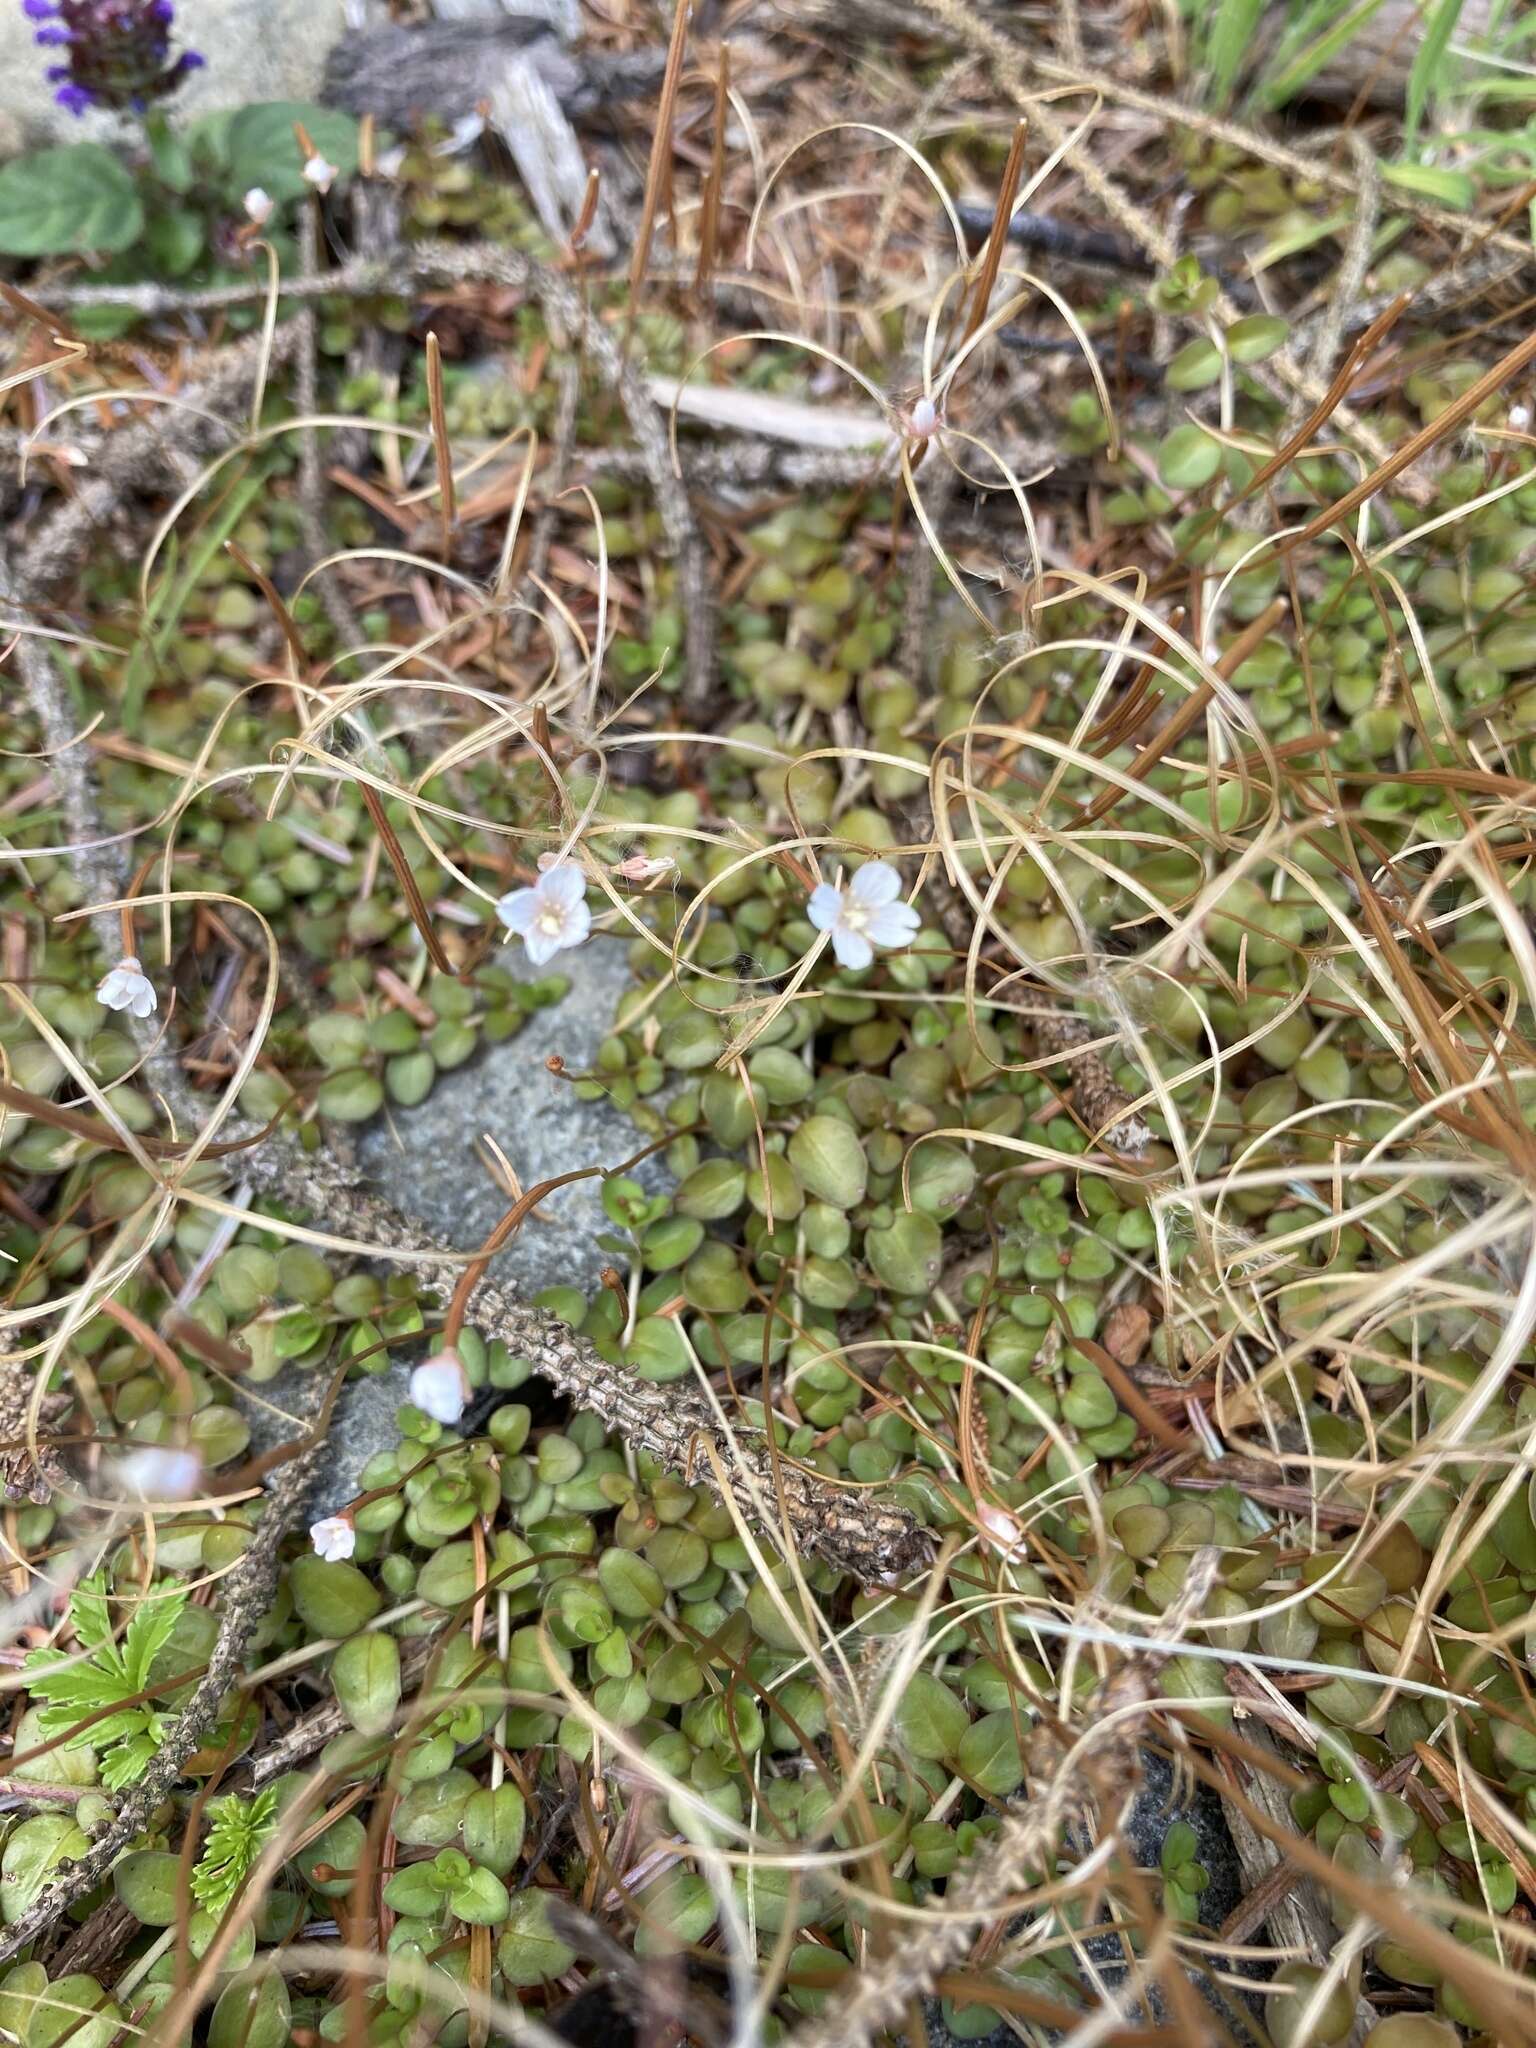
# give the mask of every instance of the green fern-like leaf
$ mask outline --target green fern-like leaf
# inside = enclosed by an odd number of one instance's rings
[[[48,1650],[33,1652],[23,1666],[33,1698],[47,1703],[39,1717],[40,1733],[69,1747],[91,1746],[100,1753],[103,1784],[116,1791],[142,1777],[159,1745],[167,1718],[149,1702],[138,1697],[148,1689],[153,1661],[170,1638],[187,1597],[184,1590],[164,1582],[150,1588],[133,1609],[120,1642],[113,1638],[107,1581],[102,1574],[81,1582],[70,1599],[70,1625],[84,1655]]]
[[[217,1917],[227,1909],[260,1856],[277,1818],[277,1792],[269,1787],[247,1801],[234,1794],[209,1803],[210,1828],[202,1856],[191,1877],[191,1889],[199,1905]]]

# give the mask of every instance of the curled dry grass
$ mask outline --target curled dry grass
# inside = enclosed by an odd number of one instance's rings
[[[1029,275],[939,363],[935,350],[970,277],[955,270],[924,321],[922,393],[947,412],[936,459],[987,462],[1016,506],[1030,570],[1019,589],[1026,644],[1003,645],[974,719],[933,750],[927,776],[934,831],[896,847],[913,873],[942,875],[968,906],[972,936],[947,988],[874,1000],[947,1005],[975,1028],[977,1004],[1025,1018],[1083,1005],[1145,1086],[1129,1108],[1161,1119],[1170,1157],[1160,1166],[957,1125],[928,1135],[1004,1149],[1027,1175],[1059,1170],[1144,1187],[1156,1244],[1126,1272],[1153,1285],[1186,1343],[1168,1378],[1199,1424],[1183,1451],[1153,1447],[1151,1466],[1189,1468],[1196,1450],[1243,1459],[1258,1530],[1285,1525],[1299,1548],[1342,1526],[1347,1547],[1334,1573],[1247,1610],[1254,1622],[1297,1608],[1373,1554],[1425,1496],[1452,1498],[1395,1658],[1355,1675],[1376,1694],[1371,1730],[1406,1696],[1433,1706],[1438,1788],[1519,1869],[1536,1868],[1536,1837],[1521,1814],[1468,1772],[1460,1746],[1494,1662],[1525,1624],[1469,1630],[1438,1613],[1443,1595],[1536,1463],[1531,1430],[1479,1428],[1529,1352],[1536,1321],[1536,1142],[1531,1133],[1536,946],[1508,884],[1531,861],[1531,790],[1450,717],[1421,737],[1442,746],[1462,836],[1384,857],[1360,788],[1317,754],[1272,745],[1217,654],[1234,570],[1201,588],[1201,631],[1180,629],[1141,578],[1045,565],[1025,484],[964,417],[964,372],[1029,292],[1045,291],[1080,334],[1063,297]],[[751,2042],[786,1978],[789,1937],[765,1945],[732,1874],[786,1872],[868,1919],[863,1977],[852,2003],[802,2027],[802,2045],[862,2040],[935,1987],[963,2000],[979,1928],[989,1972],[1030,1957],[1071,1957],[1099,2000],[1077,2012],[989,1974],[987,1998],[1077,2044],[1120,2038],[1144,1998],[1188,2022],[1189,1977],[1252,1987],[1238,1965],[1262,1949],[1210,1941],[1163,1917],[1118,1834],[1143,1740],[1160,1741],[1241,1807],[1226,1761],[1254,1756],[1243,1730],[1200,1718],[1240,1675],[1253,1720],[1296,1731],[1290,1688],[1335,1666],[1232,1645],[1222,1619],[1176,1605],[1160,1630],[1110,1591],[1114,1550],[1092,1467],[1044,1411],[1035,1416],[1069,1468],[1056,1493],[1082,1495],[1087,1551],[1066,1570],[1025,1515],[1004,1542],[984,1520],[941,1552],[898,1632],[874,1646],[823,1611],[794,1558],[788,1587],[717,1473],[743,1543],[832,1714],[833,1757],[808,1756],[835,1794],[812,1842],[787,1842],[764,1809],[732,1822],[601,1716],[550,1655],[549,1682],[596,1738],[578,1797],[596,1811],[611,1781],[674,1824],[631,1842],[632,1869],[604,1868],[587,1906],[612,1893],[644,1925],[631,1874],[688,1858],[716,1889],[733,2013],[719,2037]],[[182,773],[146,838],[159,843],[156,884],[77,913],[129,912],[170,969],[173,913],[202,903],[255,919],[264,966],[259,1005],[233,1075],[169,1155],[144,1143],[18,985],[3,991],[63,1064],[70,1100],[109,1128],[155,1184],[70,1290],[6,1319],[8,1359],[33,1370],[28,1432],[35,1443],[46,1378],[183,1203],[237,1218],[206,1167],[257,1064],[279,994],[280,950],[270,923],[229,897],[175,885],[180,836],[212,794],[238,782],[277,810],[295,782],[327,795],[352,781],[407,821],[450,887],[492,913],[496,895],[452,851],[474,836],[524,875],[551,836],[428,796],[428,787],[473,762],[533,754],[550,782],[559,842],[606,898],[603,928],[650,945],[685,990],[734,984],[727,1072],[781,1009],[818,989],[815,951],[782,984],[742,982],[692,957],[714,894],[739,872],[771,861],[818,880],[848,848],[794,819],[795,763],[831,760],[853,790],[878,766],[916,768],[874,745],[753,751],[788,772],[788,831],[767,846],[714,827],[648,827],[649,837],[720,849],[729,861],[690,901],[668,944],[590,844],[624,827],[604,805],[616,755],[724,745],[718,732],[638,728],[632,701],[600,714],[607,562],[600,557],[595,631],[548,586],[514,596],[511,574],[537,454],[533,439],[489,583],[409,549],[341,550],[310,574],[367,562],[428,582],[449,616],[410,645],[358,647],[317,668],[283,616],[284,678],[299,724],[268,761],[215,768],[226,714]],[[1050,1819],[968,1896],[963,1873],[941,1907],[904,1905],[870,1819],[865,1784],[910,1679],[960,1619],[1003,1660],[1030,1743],[1031,1804]],[[1287,1016],[1326,992],[1337,1024],[1403,1070],[1408,1092],[1352,1100],[1366,1136],[1309,1164],[1266,1158],[1274,1137],[1318,1113],[1308,1104],[1209,1166],[1225,1073],[1275,1019],[1224,1045],[1203,1006],[1212,993],[1241,1003],[1257,970],[1210,935],[1248,886],[1299,892],[1316,908],[1315,935],[1283,964]],[[1364,1881],[1268,1822],[1287,1857],[1364,1915],[1312,1995],[1319,2005],[1376,1926],[1431,1953],[1472,2002],[1513,2029],[1526,2025],[1527,1918],[1469,1909],[1391,1870]],[[1484,497],[1382,544],[1368,521],[1375,471],[1343,503],[1257,536],[1242,568],[1283,556],[1289,629],[1308,646],[1308,576],[1326,550],[1342,550],[1394,629],[1388,691],[1417,720],[1413,664],[1433,683],[1423,626],[1390,562],[1487,501]],[[1173,702],[1198,700],[1207,821],[1105,760],[1099,734],[1124,703],[1129,672]],[[1058,881],[1070,856],[1140,905],[1123,951],[1079,917],[1072,946],[1050,960],[1027,957],[996,910],[1009,874],[1023,861]],[[353,1802],[354,1791],[315,1768],[245,1891],[152,2034],[170,2041],[197,2010],[286,1855]],[[939,1315],[910,1360],[959,1368],[965,1393],[953,1442],[911,1410],[945,1477],[984,1501],[1004,1477],[965,1420],[978,1382],[1031,1405],[963,1336],[940,1336]],[[1414,1320],[1494,1329],[1473,1382],[1445,1405],[1431,1360],[1391,1348],[1402,1375],[1394,1408],[1371,1407],[1364,1384],[1390,1330]],[[988,715],[987,696],[1013,667],[1054,656],[1095,661],[1099,674],[1067,736]],[[516,693],[450,665],[444,643],[525,609],[549,642],[543,678]],[[283,426],[246,433],[190,481],[149,541],[141,586],[147,604],[173,535],[187,539],[223,476]],[[1493,918],[1518,969],[1514,982],[1467,986],[1441,952],[1456,922]],[[354,1944],[307,1941],[277,1952],[285,1972],[334,1974],[341,1994],[402,1968]],[[1293,1389],[1306,1370],[1363,1424],[1371,1454],[1341,1458],[1316,1445]],[[17,1567],[63,1591],[124,1526],[120,1501],[80,1497],[100,1520],[43,1566],[13,1551]],[[1354,1227],[1372,1234],[1374,1264],[1301,1282],[1298,1255]],[[1067,775],[1155,808],[1160,829],[1128,832],[1091,819]],[[554,2038],[470,1977],[471,2028],[541,2045]],[[1372,1221],[1395,1199],[1451,1220],[1425,1250],[1390,1243]],[[910,439],[898,467],[913,512],[953,588],[985,620],[926,512]],[[345,1258],[398,1253],[303,1222],[270,1220],[277,1233]],[[1284,1232],[1251,1232],[1242,1197],[1285,1185],[1298,1205]],[[432,442],[443,518],[480,461],[453,466],[438,402]],[[468,1620],[483,1642],[506,1641],[506,1599],[486,1576]],[[351,1905],[368,1917],[390,1802],[385,1790]],[[1052,638],[1052,610],[1088,595],[1113,626]],[[435,749],[409,780],[396,775],[381,742],[408,729]],[[1108,1898],[1114,1930],[1142,1933],[1106,1977],[1102,1922],[1079,1910]],[[1187,861],[1190,886],[1171,901],[1142,877],[1157,854]],[[853,1337],[838,1355],[871,1386],[884,1339]],[[1171,990],[1197,1013],[1170,1060],[1163,997]],[[1443,1930],[1448,1920],[1482,1920],[1498,1951],[1492,1961]],[[816,342],[812,353],[847,370],[898,421],[911,418],[834,348]],[[1159,1682],[1170,1658],[1200,1679],[1195,1694],[1171,1702]],[[190,1504],[214,1514],[252,1497],[248,1487]],[[1241,824],[1220,824],[1222,792],[1242,792]],[[38,437],[90,398],[80,393],[39,423]],[[418,891],[412,903],[430,947],[432,910]]]

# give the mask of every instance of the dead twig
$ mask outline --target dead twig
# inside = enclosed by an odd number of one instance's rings
[[[106,1877],[118,1856],[144,1831],[154,1810],[167,1797],[217,1717],[256,1626],[268,1610],[277,1584],[280,1545],[296,1520],[323,1449],[318,1444],[290,1460],[273,1481],[260,1522],[247,1549],[224,1577],[220,1590],[221,1624],[203,1676],[167,1733],[144,1776],[122,1797],[116,1819],[78,1860],[66,1866],[0,1938],[0,1964],[9,1963]]]
[[[782,1521],[781,1540],[824,1558],[868,1585],[906,1576],[928,1560],[928,1538],[908,1513],[878,1504],[865,1492],[842,1488],[774,1453],[756,1430],[733,1429],[728,1437],[705,1395],[647,1382],[603,1359],[593,1346],[553,1313],[518,1300],[488,1278],[476,1290],[473,1307],[475,1326],[490,1340],[498,1338],[575,1405],[597,1414],[609,1430],[692,1483],[711,1484],[711,1449],[729,1477],[730,1491],[743,1513],[771,1527]],[[424,1286],[445,1304],[451,1299],[461,1258],[428,1227],[314,1159],[269,1144],[259,1158],[247,1154],[241,1169],[296,1208],[323,1218],[329,1231],[383,1251],[404,1253],[413,1261],[452,1260],[449,1270],[423,1273]]]

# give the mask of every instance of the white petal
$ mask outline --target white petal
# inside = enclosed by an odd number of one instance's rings
[[[812,925],[819,930],[829,930],[834,926],[843,909],[843,895],[839,889],[828,883],[822,883],[815,888],[807,901],[807,915]]]
[[[549,962],[562,947],[564,940],[561,934],[547,932],[536,926],[522,934],[527,957],[531,964],[541,967]]]
[[[851,894],[863,907],[876,907],[893,902],[901,893],[901,879],[897,869],[882,860],[873,860],[864,864],[852,878]]]
[[[900,948],[910,943],[920,927],[920,918],[915,909],[905,903],[895,902],[881,905],[869,913],[864,929],[872,944],[885,948]]]
[[[838,962],[846,968],[857,970],[869,967],[873,960],[873,951],[868,939],[862,932],[850,930],[845,925],[839,924],[832,929],[832,947]]]
[[[200,1491],[203,1481],[202,1461],[195,1451],[158,1446],[146,1446],[124,1457],[118,1469],[118,1477],[126,1490],[145,1500],[174,1501],[190,1499]]]
[[[408,1390],[409,1401],[439,1423],[450,1425],[461,1419],[467,1400],[468,1390],[462,1367],[453,1352],[439,1354],[417,1366],[411,1374]]]
[[[538,893],[534,888],[519,888],[502,896],[495,905],[496,916],[514,933],[524,933],[537,914],[540,904]]]
[[[141,979],[136,984],[131,993],[129,1005],[133,1016],[139,1019],[147,1018],[157,1007],[156,991],[147,979]]]
[[[585,942],[591,931],[592,913],[584,900],[571,907],[565,914],[559,945],[566,948],[574,948]]]
[[[547,871],[539,885],[539,892],[546,902],[553,902],[567,909],[573,908],[585,896],[586,882],[581,869],[573,863],[562,861]]]
[[[310,1526],[310,1534],[313,1551],[325,1561],[342,1561],[351,1557],[355,1550],[355,1528],[348,1516],[325,1517]]]

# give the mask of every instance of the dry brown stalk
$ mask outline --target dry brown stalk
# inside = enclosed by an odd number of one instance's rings
[[[990,22],[967,0],[921,0],[924,7],[957,41],[985,56],[1015,102],[1027,108],[1030,120],[1053,150],[1058,149],[1103,211],[1128,233],[1162,271],[1171,268],[1177,254],[1173,243],[1161,227],[1126,195],[1079,142],[1072,141],[1072,128],[1030,83],[1030,69],[1043,75],[1047,65],[1027,54],[1023,43]],[[1271,358],[1272,369],[1295,393],[1314,402],[1320,395],[1319,383],[1285,348]],[[1386,458],[1386,446],[1373,428],[1340,404],[1334,411],[1335,422],[1378,462]],[[1228,323],[1241,317],[1241,310],[1223,290],[1215,308]],[[1170,105],[1153,101],[1160,123],[1170,119]]]

